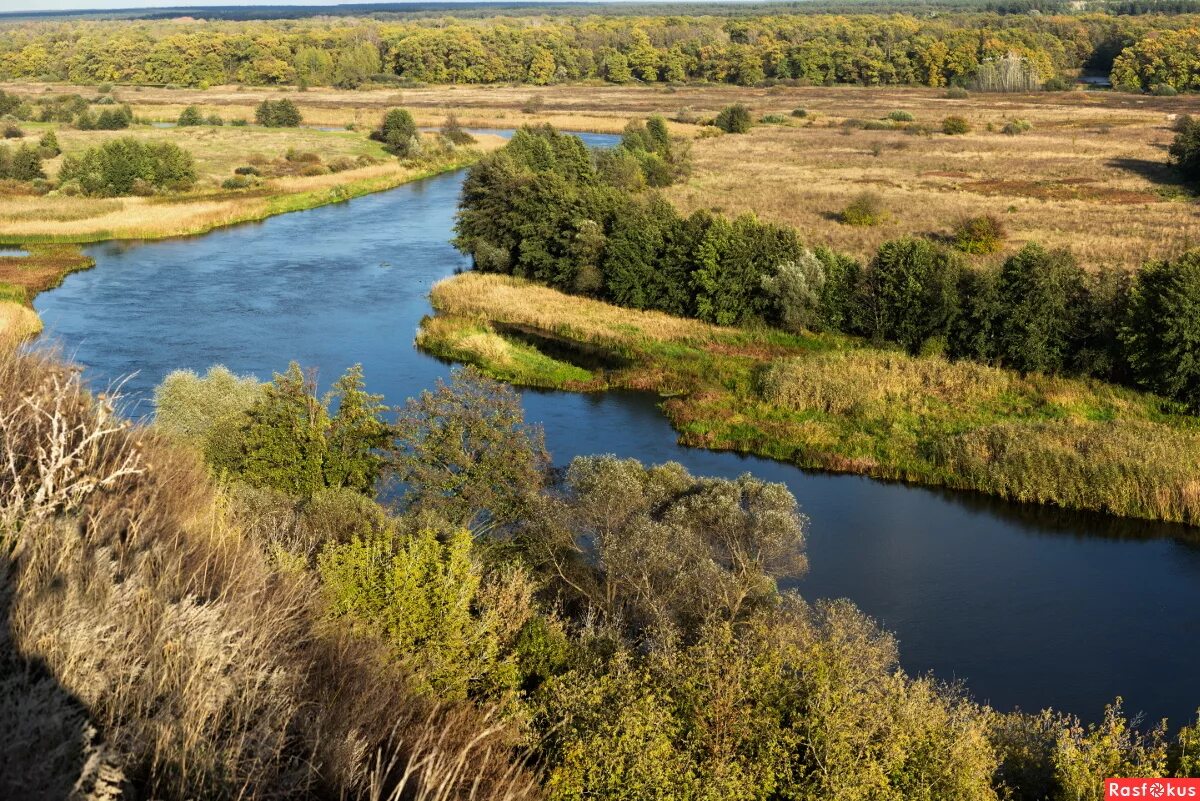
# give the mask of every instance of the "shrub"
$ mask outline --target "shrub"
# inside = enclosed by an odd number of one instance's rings
[[[915,118],[910,112],[902,110],[893,110],[886,117],[886,119],[898,122],[912,122]]]
[[[960,116],[949,116],[944,119],[942,123],[942,132],[948,135],[962,135],[970,132],[971,127],[967,120]]]
[[[1032,126],[1027,120],[1021,119],[1014,119],[1005,123],[1000,132],[1011,136],[1018,135],[1031,130]]]
[[[1175,96],[1179,93],[1171,84],[1162,83],[1151,85],[1150,92],[1153,96],[1164,97],[1171,97]]]
[[[50,130],[45,132],[39,140],[38,146],[43,158],[53,158],[61,154],[61,149],[54,130]]]
[[[255,118],[258,125],[266,127],[298,127],[302,121],[301,113],[296,105],[289,99],[284,98],[276,101],[264,100],[256,107]]]
[[[955,248],[965,253],[974,254],[988,254],[997,252],[1002,248],[1006,234],[1002,222],[995,216],[991,214],[966,218],[960,221],[954,230],[953,239]]]
[[[129,137],[109,141],[78,156],[66,156],[59,175],[60,181],[77,181],[86,195],[110,197],[132,194],[140,188],[179,190],[190,188],[196,181],[195,161],[189,153],[170,142],[146,142]]]
[[[234,127],[245,127],[248,123],[246,119],[240,118],[232,119],[229,124]]]
[[[386,112],[379,128],[372,132],[371,138],[382,143],[386,151],[403,158],[416,155],[420,149],[418,128],[410,112],[405,109],[396,108]]]
[[[529,96],[523,103],[521,107],[522,113],[529,114],[535,114],[539,113],[543,110],[545,102],[542,96],[540,94]]]
[[[452,144],[456,146],[462,146],[474,144],[476,141],[474,137],[463,129],[457,118],[454,114],[450,114],[443,123],[440,131],[440,135]]]
[[[6,139],[18,139],[24,137],[25,133],[19,126],[12,124],[7,124],[3,130],[3,137]]]
[[[47,178],[42,166],[42,156],[39,149],[23,144],[12,156],[6,171],[6,177],[19,181],[34,181]]]
[[[97,87],[97,91],[102,94],[108,94],[112,92],[113,88],[113,84],[108,82],[102,82]]]
[[[177,121],[177,125],[181,127],[197,126],[202,125],[204,121],[201,112],[198,107],[194,105],[189,105],[180,114]]]
[[[764,124],[783,124],[787,122],[787,117],[780,114],[768,114],[761,117],[759,121]]]
[[[205,124],[210,126],[219,127],[224,125],[224,119],[215,113],[208,116],[205,120]]]
[[[235,175],[224,180],[221,185],[223,189],[232,190],[244,189],[250,187],[253,183],[250,177],[242,175]]]
[[[882,223],[886,217],[882,199],[876,193],[864,192],[858,196],[839,213],[839,220],[844,224],[856,226],[873,226]]]
[[[1042,88],[1045,91],[1059,92],[1072,90],[1074,87],[1074,83],[1061,75],[1055,75],[1048,79],[1043,83]]]
[[[944,96],[948,99],[953,99],[958,100],[970,98],[970,93],[966,88],[959,86],[952,86],[946,91]]]
[[[726,133],[742,134],[748,132],[753,125],[752,117],[748,108],[740,103],[725,108],[719,113],[714,122],[715,126]]]
[[[796,108],[791,111],[791,116],[798,118],[806,118],[808,115],[808,111],[803,108]]]
[[[261,174],[260,170],[256,167],[247,165],[248,166],[240,166],[234,169],[235,175],[250,176],[257,176]]]

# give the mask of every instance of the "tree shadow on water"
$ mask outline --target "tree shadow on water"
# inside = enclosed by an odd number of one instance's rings
[[[24,801],[108,801],[132,796],[116,761],[103,745],[83,703],[60,683],[42,660],[21,655],[13,636],[10,618],[16,579],[11,557],[0,552],[0,799],[20,799]]]

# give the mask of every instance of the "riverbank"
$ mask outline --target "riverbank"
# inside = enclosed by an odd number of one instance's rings
[[[1200,521],[1200,432],[1195,418],[1175,413],[1169,403],[1157,397],[1093,381],[1018,374],[994,368],[865,347],[861,341],[841,336],[793,336],[775,330],[723,328],[661,314],[622,309],[503,276],[468,273],[436,284],[430,296],[437,315],[423,321],[417,340],[422,349],[441,358],[474,364],[498,378],[521,385],[577,391],[625,388],[656,392],[668,398],[662,407],[686,445],[761,455],[805,467],[977,491],[1012,500],[1103,512],[1119,516],[1195,524]]]
[[[94,202],[114,204],[112,210],[90,221],[92,227],[82,226],[68,214],[57,220],[50,218],[16,233],[8,226],[0,225],[0,244],[23,248],[28,255],[0,255],[0,339],[24,339],[39,334],[43,325],[31,305],[38,293],[57,286],[67,274],[94,266],[94,261],[82,253],[80,245],[111,240],[148,240],[204,234],[221,227],[260,220],[283,213],[305,210],[378,192],[469,166],[482,152],[500,145],[500,137],[486,136],[481,147],[459,149],[438,160],[406,165],[396,161],[335,174],[279,179],[261,190],[242,193],[206,192],[151,198],[119,198]],[[86,199],[46,198],[51,203]]]

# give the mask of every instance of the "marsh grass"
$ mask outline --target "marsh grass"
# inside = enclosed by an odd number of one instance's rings
[[[439,706],[415,693],[387,657],[386,646],[328,624],[311,573],[277,568],[237,525],[225,495],[194,456],[113,414],[111,402],[86,392],[77,371],[43,354],[21,355],[7,349],[0,354],[0,583],[8,615],[0,621],[2,657],[19,664],[37,660],[55,684],[6,739],[9,750],[42,735],[41,749],[61,760],[49,786],[69,786],[90,768],[97,753],[143,797],[170,799],[364,798],[473,799],[492,801],[533,797],[531,776],[513,756],[511,729],[472,706]],[[5,764],[5,782],[44,768],[44,764]],[[34,730],[53,714],[63,725]]]
[[[623,309],[504,276],[468,273],[437,284],[431,295],[438,316],[424,320],[417,344],[443,357],[470,362],[512,383],[565,389],[626,388],[654,391],[669,398],[663,407],[687,445],[759,454],[804,466],[974,490],[1009,498],[1144,518],[1200,524],[1200,423],[1158,397],[1094,381],[1018,373],[982,365],[870,348],[860,341],[835,335],[797,336],[766,328],[723,328],[652,312]],[[610,352],[624,361],[620,367],[592,371],[592,383],[578,384],[565,377],[572,366],[506,338],[496,323],[523,326]]]

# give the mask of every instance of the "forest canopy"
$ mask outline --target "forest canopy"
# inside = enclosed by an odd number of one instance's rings
[[[515,82],[538,85],[592,79],[616,83],[704,81],[751,85],[775,81],[864,84],[967,85],[992,61],[1014,55],[1023,59],[1037,84],[1080,70],[1112,74],[1115,86],[1147,90],[1162,83],[1183,91],[1200,84],[1200,72],[1193,58],[1200,20],[1196,15],[1042,14],[1035,9],[1025,13],[965,11],[926,16],[913,13],[779,14],[730,18],[717,16],[615,16],[444,18],[398,22],[373,20],[201,21],[56,21],[13,23],[0,29],[0,79],[31,79],[85,83],[108,82],[199,87],[231,83],[260,85],[299,84],[353,87],[378,79],[445,84]]]

